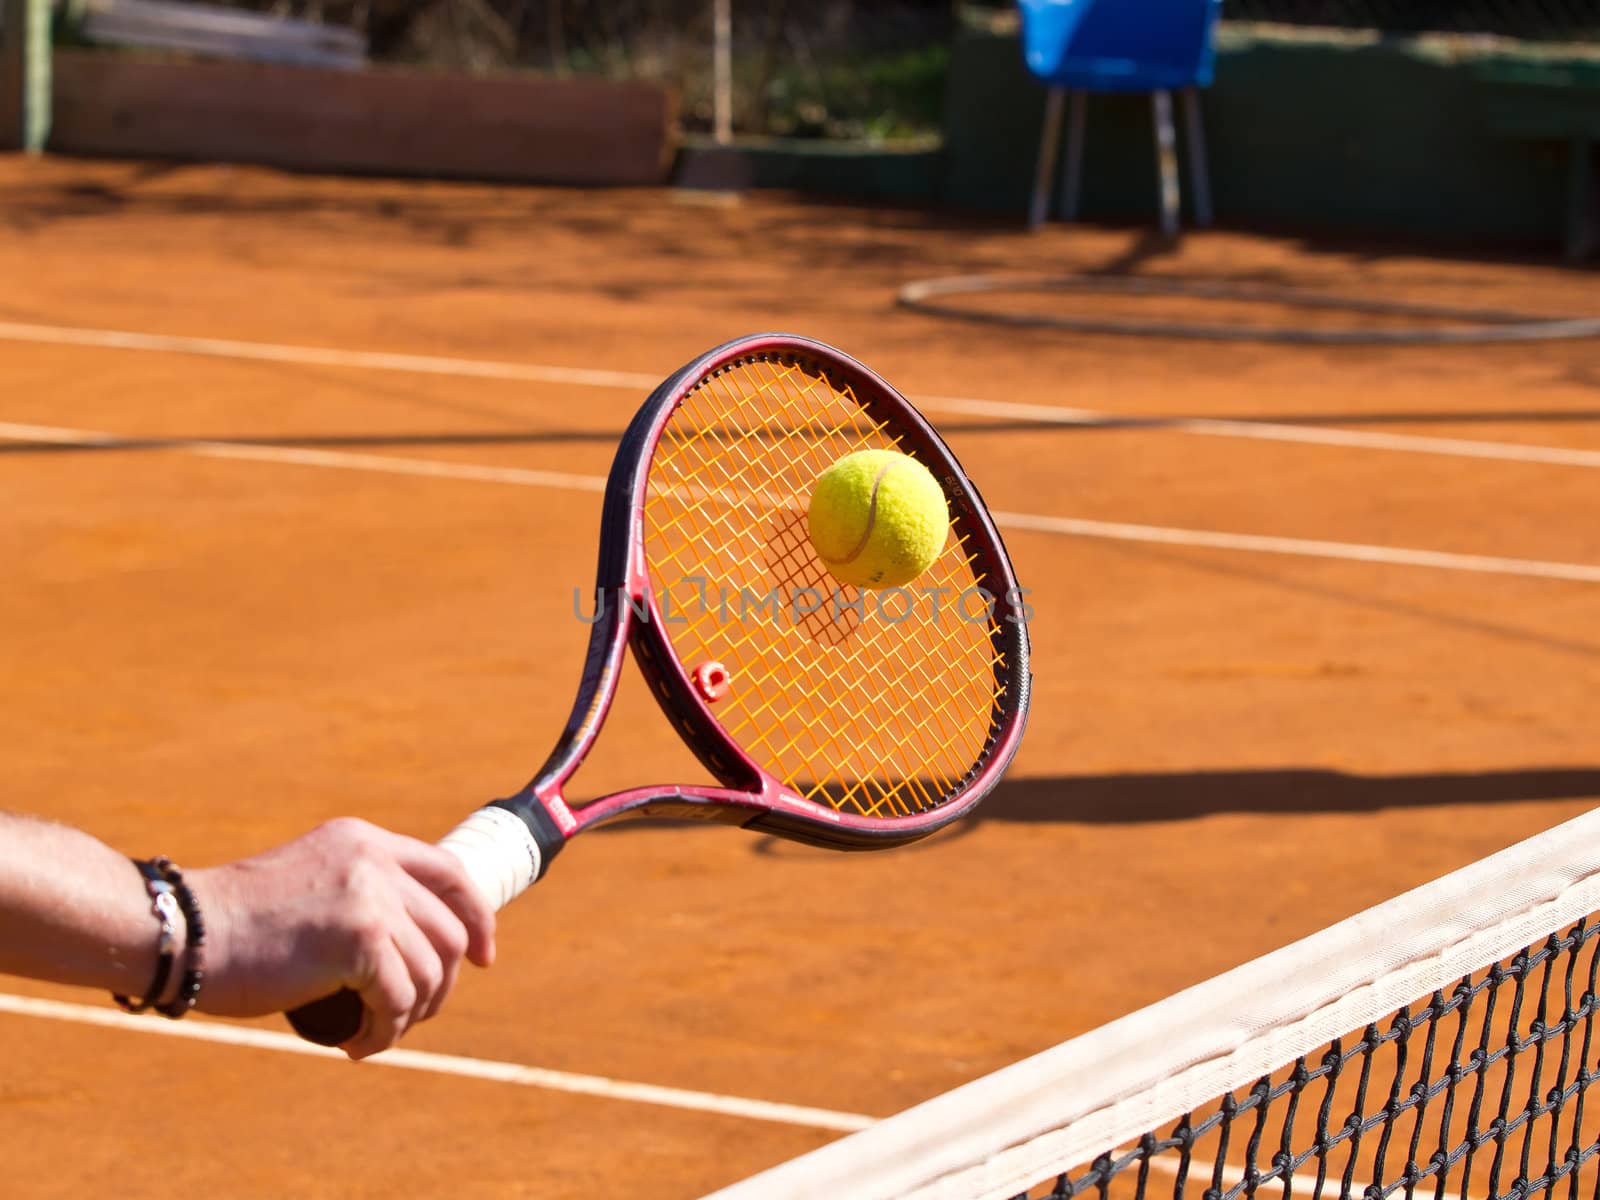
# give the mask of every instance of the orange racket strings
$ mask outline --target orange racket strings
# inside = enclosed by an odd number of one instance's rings
[[[669,419],[651,465],[644,513],[646,558],[669,640],[686,669],[717,661],[729,671],[729,691],[711,710],[735,742],[774,778],[812,800],[872,818],[906,815],[936,807],[957,794],[983,757],[1003,684],[993,614],[980,590],[985,581],[963,536],[954,531],[933,566],[909,588],[864,593],[835,581],[817,558],[806,534],[805,511],[813,480],[839,457],[864,448],[908,451],[891,429],[871,419],[851,391],[793,361],[755,358],[726,367],[692,389]]]

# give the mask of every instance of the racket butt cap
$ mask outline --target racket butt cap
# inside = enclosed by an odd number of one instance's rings
[[[316,1045],[335,1047],[342,1045],[360,1033],[365,1016],[364,1007],[358,994],[348,989],[342,990],[293,1010],[286,1014],[290,1026],[301,1038]]]

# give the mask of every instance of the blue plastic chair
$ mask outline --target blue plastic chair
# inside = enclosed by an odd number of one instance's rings
[[[1214,59],[1213,35],[1222,0],[1020,0],[1023,51],[1029,70],[1049,86],[1043,133],[1030,212],[1030,229],[1045,221],[1058,146],[1064,101],[1070,96],[1071,112],[1062,186],[1062,216],[1071,221],[1078,215],[1086,92],[1147,92],[1152,95],[1163,233],[1175,237],[1178,225],[1179,187],[1171,99],[1173,90],[1182,93],[1191,149],[1190,159],[1196,224],[1211,223],[1211,201],[1197,89],[1211,83]]]

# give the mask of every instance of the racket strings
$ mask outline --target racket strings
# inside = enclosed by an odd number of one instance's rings
[[[859,449],[904,449],[892,430],[866,413],[850,390],[793,361],[750,359],[723,370],[691,390],[669,420],[652,463],[645,513],[647,559],[675,652],[689,670],[705,661],[720,661],[730,672],[732,689],[712,710],[732,738],[770,774],[814,800],[866,816],[904,815],[936,807],[960,791],[988,748],[1006,664],[979,589],[984,579],[964,535],[952,536],[936,563],[911,591],[864,594],[834,581],[811,550],[803,516],[813,479],[840,457]]]
[[[895,783],[884,789],[881,778],[874,776],[864,776],[858,784],[849,789],[843,799],[845,804],[875,812],[881,805],[869,802],[862,804],[858,793],[868,792],[876,784],[882,800],[887,800],[891,808],[903,811],[910,811],[898,795],[899,787],[915,779],[915,775],[910,775],[902,770],[895,773]],[[781,756],[795,749],[795,738],[782,747],[772,745],[770,738],[763,738],[758,735],[757,742],[760,747]],[[821,469],[833,456],[814,456],[803,465],[808,474]],[[880,742],[890,730],[888,722],[871,725],[871,731]],[[934,729],[933,723],[927,721],[913,722],[913,727],[919,734]],[[941,790],[947,793],[953,790],[953,781],[941,774],[939,780]],[[946,729],[940,728],[934,732],[947,744],[951,740]],[[758,396],[765,396],[771,389],[764,387],[757,389]],[[814,376],[804,390],[809,393],[815,386]],[[752,719],[746,722],[747,726],[755,723],[755,718],[766,714],[752,714]],[[892,766],[896,755],[888,754],[888,765]],[[892,712],[890,717],[903,717],[903,712]],[[734,731],[736,735],[747,732],[743,727]],[[925,798],[922,803],[911,807],[924,807],[928,804]],[[807,728],[814,728],[814,722],[805,721]],[[835,742],[830,748],[837,750],[839,745]],[[776,424],[768,420],[765,424]],[[843,428],[836,424],[835,429]]]
[[[832,801],[875,813],[886,804],[894,811],[907,811],[927,806],[932,799],[915,774],[902,766],[897,769],[896,760],[905,757],[894,753],[892,745],[885,756],[891,782],[885,787],[883,771],[872,773],[860,772],[861,778],[843,790],[823,784],[813,788],[818,794],[826,793]],[[922,745],[926,761],[937,762],[937,752],[930,753],[927,740],[930,735],[943,744],[940,749],[948,749],[952,739],[948,726],[941,721],[906,719],[906,709],[902,708],[888,712],[888,720],[868,724],[869,731],[880,744],[893,732],[892,725],[897,721],[913,730]],[[807,475],[819,469],[834,457],[830,455],[814,455],[804,464]],[[953,791],[956,781],[939,771],[937,775],[941,791],[947,794]],[[898,793],[903,786],[922,794],[917,803],[908,804]],[[787,746],[773,747],[769,738],[762,743],[780,754],[795,749],[795,738]],[[814,376],[805,389],[808,393],[817,385]],[[829,749],[840,749],[836,740]],[[949,662],[936,656],[932,661]],[[764,394],[770,389],[762,388],[759,393]],[[935,709],[934,716],[942,715]]]

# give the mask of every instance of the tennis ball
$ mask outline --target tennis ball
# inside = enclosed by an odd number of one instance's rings
[[[949,514],[943,489],[924,465],[904,454],[886,450],[865,450],[841,458],[819,476],[813,487],[808,508],[809,538],[823,564],[840,582],[858,587],[878,589],[899,586],[914,580],[931,566],[943,548],[949,532]]]

